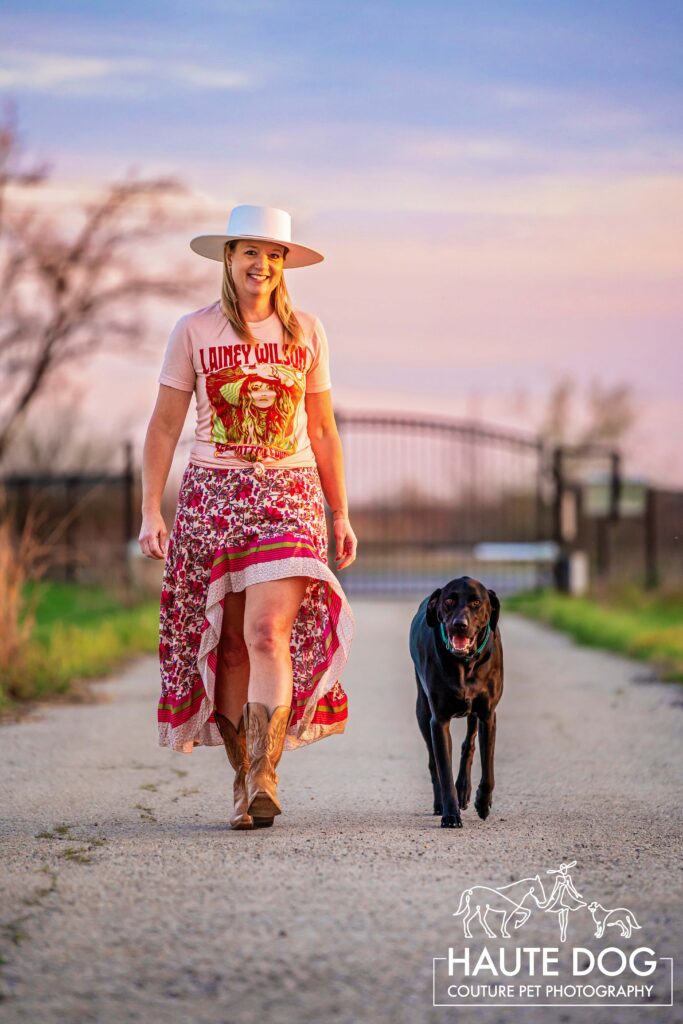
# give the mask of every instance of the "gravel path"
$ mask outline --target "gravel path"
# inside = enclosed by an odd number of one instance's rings
[[[344,683],[351,699],[347,734],[284,755],[281,768],[284,813],[273,829],[246,834],[227,828],[231,775],[222,748],[199,748],[188,757],[156,747],[157,666],[151,658],[137,663],[115,680],[95,686],[100,703],[48,707],[22,723],[3,727],[3,792],[2,1017],[9,1022],[170,1022],[260,1024],[264,1022],[458,1022],[591,1021],[683,1020],[680,1009],[448,1009],[432,1006],[432,959],[464,943],[460,920],[453,917],[462,889],[475,884],[501,885],[557,867],[562,860],[579,862],[571,874],[579,891],[609,907],[628,906],[643,929],[622,947],[646,944],[681,964],[681,882],[683,711],[680,687],[652,682],[643,664],[577,647],[569,639],[509,614],[502,617],[507,682],[499,713],[495,806],[487,823],[468,808],[463,830],[441,830],[431,814],[426,755],[414,718],[415,685],[407,649],[408,626],[417,602],[354,601],[358,630]],[[555,915],[536,913],[524,930],[525,943],[559,944]],[[585,909],[572,916],[570,939],[588,946],[591,922]],[[458,746],[465,726],[458,721],[452,731]],[[484,941],[476,921],[471,945]]]

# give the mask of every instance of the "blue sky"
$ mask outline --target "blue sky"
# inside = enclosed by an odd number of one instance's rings
[[[206,151],[207,144],[249,146],[255,156],[294,164],[303,145],[316,168],[351,166],[360,157],[427,165],[437,174],[452,166],[487,174],[533,173],[566,164],[579,168],[618,160],[632,167],[681,166],[683,6],[680,2],[513,2],[341,3],[261,2],[119,3],[4,4],[1,86],[20,96],[26,134],[54,152],[88,155],[105,148],[117,164],[149,154],[177,165]],[[415,142],[462,134],[473,140],[463,152],[405,151],[399,141],[407,130]]]
[[[26,151],[51,160],[55,183],[103,183],[134,167],[143,173],[178,173],[199,196],[212,202],[220,230],[235,202],[262,202],[292,210],[296,236],[327,253],[326,264],[289,281],[296,302],[319,313],[328,331],[337,396],[361,404],[408,402],[456,414],[477,407],[488,419],[515,420],[528,392],[530,416],[562,373],[571,372],[587,386],[590,380],[632,383],[644,408],[641,452],[672,431],[682,375],[680,238],[683,216],[683,2],[576,1],[391,3],[264,2],[122,3],[5,3],[0,14],[0,96],[16,100]],[[683,460],[661,443],[658,465],[683,474]],[[216,281],[207,267],[207,287],[197,306],[215,297]]]

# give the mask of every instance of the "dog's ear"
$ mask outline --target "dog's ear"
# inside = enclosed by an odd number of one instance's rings
[[[494,590],[487,589],[491,605],[490,628],[492,633],[494,632],[498,623],[500,612],[500,601]]]
[[[430,597],[426,609],[426,624],[432,628],[436,628],[438,621],[436,612],[436,608],[441,591],[441,588],[437,588]]]

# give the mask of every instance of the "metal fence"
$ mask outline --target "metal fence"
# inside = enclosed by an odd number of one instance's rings
[[[342,438],[351,518],[359,543],[358,560],[339,576],[348,594],[421,595],[452,577],[468,573],[503,594],[543,585],[563,584],[562,561],[578,550],[587,556],[590,579],[598,584],[632,582],[646,586],[683,586],[683,491],[659,489],[623,480],[618,452],[599,446],[549,448],[537,437],[448,418],[340,411],[335,414]],[[30,509],[38,512],[39,538],[50,545],[53,556],[50,575],[56,579],[107,584],[131,581],[131,554],[140,525],[140,475],[128,443],[120,473],[14,474],[1,481],[17,531],[21,529]],[[169,529],[174,517],[177,471],[187,458],[186,448],[179,445],[178,460],[162,509]],[[330,568],[335,566],[332,525],[328,517]],[[598,482],[585,473],[598,465],[603,467]]]
[[[553,538],[565,556],[580,551],[586,555],[589,578],[596,584],[617,585],[631,583],[648,588],[663,587],[674,588],[683,586],[683,491],[653,487],[643,480],[630,480],[622,478],[620,453],[598,445],[580,446],[558,446],[553,452]],[[604,470],[595,469],[602,462]]]
[[[137,514],[139,484],[136,479],[132,444],[126,444],[124,450],[124,467],[119,473],[10,474],[0,481],[5,497],[6,511],[19,535],[30,515],[37,541],[46,546],[50,552],[49,578],[72,582],[113,584],[127,582],[129,562],[127,553],[130,539],[137,534],[139,524]]]
[[[458,575],[474,575],[501,594],[550,582],[552,567],[547,555],[551,523],[545,450],[539,438],[447,418],[350,412],[335,414],[343,443],[349,501],[354,529],[360,541],[357,562],[344,573],[344,587],[351,593],[418,594]]]

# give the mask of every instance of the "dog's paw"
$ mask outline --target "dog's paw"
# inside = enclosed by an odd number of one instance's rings
[[[433,816],[441,816],[443,812],[443,808],[441,802],[434,802],[433,809]]]
[[[492,795],[489,793],[483,793],[479,788],[475,800],[475,808],[477,813],[482,820],[485,820],[489,815],[492,803]]]
[[[444,814],[441,819],[441,828],[462,828],[462,821],[459,814]]]

